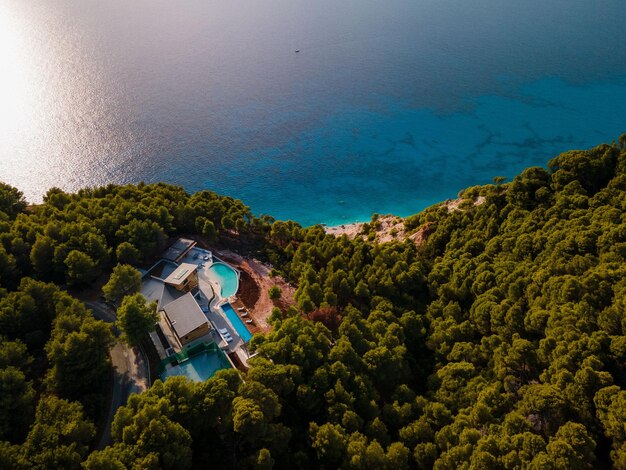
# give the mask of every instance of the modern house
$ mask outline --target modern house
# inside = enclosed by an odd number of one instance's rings
[[[208,334],[211,329],[207,318],[190,292],[188,292],[175,300],[162,307],[162,311],[170,329],[181,348],[187,344]]]
[[[197,270],[197,265],[188,263],[182,263],[168,276],[164,280],[165,284],[173,287],[180,292],[189,292],[197,288],[199,284]]]
[[[141,292],[149,302],[156,302],[159,319],[155,329],[149,334],[161,361],[159,371],[162,379],[175,375],[183,375],[193,380],[205,380],[214,374],[218,369],[235,366],[227,354],[234,354],[245,368],[247,356],[241,346],[246,341],[237,325],[245,326],[230,305],[219,307],[216,302],[222,301],[221,297],[216,298],[216,287],[222,294],[225,290],[235,293],[238,287],[238,274],[231,268],[226,266],[230,271],[224,277],[212,278],[208,273],[215,263],[217,270],[226,265],[219,260],[215,262],[211,252],[196,246],[192,240],[180,239],[164,253],[163,257],[147,270],[143,272]],[[206,366],[208,356],[210,367]],[[235,278],[227,278],[230,273]]]

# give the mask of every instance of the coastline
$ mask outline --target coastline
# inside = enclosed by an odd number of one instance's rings
[[[359,236],[366,240],[372,240],[376,239],[379,243],[383,243],[403,239],[406,234],[404,224],[404,218],[393,215],[383,215],[377,217],[374,221],[362,222],[356,222],[333,226],[324,226],[325,233],[339,237],[345,234],[348,238],[353,239]],[[363,228],[367,229],[364,234]],[[364,227],[366,224],[370,227]]]
[[[380,243],[402,240],[408,238],[418,245],[428,236],[429,230],[429,224],[425,224],[422,228],[409,235],[404,224],[406,218],[389,214],[376,217],[375,221],[361,222],[356,222],[345,224],[329,226],[323,225],[325,233],[339,237],[345,234],[348,238],[353,239],[359,236],[366,240],[375,240]],[[443,205],[449,212],[462,211],[461,203],[469,201],[462,196],[455,199],[449,199],[435,205],[439,206]],[[478,206],[484,204],[486,200],[484,196],[477,196],[471,200],[474,206]],[[363,231],[365,223],[369,225],[366,229],[365,234]]]
[[[337,236],[346,235],[351,239],[356,237],[362,230],[363,226],[365,222],[354,222],[352,223],[330,226],[323,225],[326,234],[334,235]]]

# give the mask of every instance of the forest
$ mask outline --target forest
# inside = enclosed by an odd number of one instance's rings
[[[387,243],[328,235],[321,226],[304,228],[294,222],[253,215],[243,202],[207,191],[191,194],[168,184],[111,185],[70,194],[51,188],[40,205],[28,206],[17,188],[0,184],[0,468],[170,469],[211,468],[560,469],[626,468],[626,136],[619,143],[563,153],[549,161],[546,168],[530,167],[508,182],[496,177],[493,184],[464,189],[458,211],[440,203],[404,220],[408,233],[423,232],[420,244],[407,239]],[[114,417],[111,446],[96,451],[94,442],[103,413],[111,367],[107,349],[116,341],[110,325],[96,319],[74,293],[100,284],[117,265],[140,265],[153,259],[174,235],[195,234],[214,246],[223,246],[263,260],[296,286],[297,307],[272,311],[270,333],[252,337],[250,371],[222,370],[206,382],[194,383],[180,377],[155,382],[146,393],[132,396]],[[375,216],[364,231],[377,225]]]

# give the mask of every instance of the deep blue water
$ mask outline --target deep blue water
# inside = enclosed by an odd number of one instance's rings
[[[194,191],[207,188],[242,199],[256,212],[309,224],[321,222],[331,224],[368,219],[373,212],[407,215],[457,194],[463,187],[490,182],[494,176],[512,177],[529,165],[543,165],[558,152],[614,141],[626,128],[626,10],[620,0],[519,0],[511,3],[500,0],[232,0],[132,0],[55,0],[47,2],[0,1],[0,179],[19,187],[31,201],[39,201],[47,188],[57,186],[69,190],[111,182],[168,181]]]

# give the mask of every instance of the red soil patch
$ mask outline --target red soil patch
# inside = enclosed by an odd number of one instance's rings
[[[270,268],[257,260],[245,258],[238,254],[228,250],[213,250],[217,256],[235,267],[241,272],[239,289],[237,295],[237,301],[232,304],[236,308],[244,306],[248,311],[253,323],[247,325],[252,333],[261,332],[267,332],[272,328],[266,321],[275,305],[283,309],[295,304],[294,295],[296,289],[278,276],[270,277]],[[275,304],[269,297],[268,290],[275,285],[281,288],[281,298]]]

